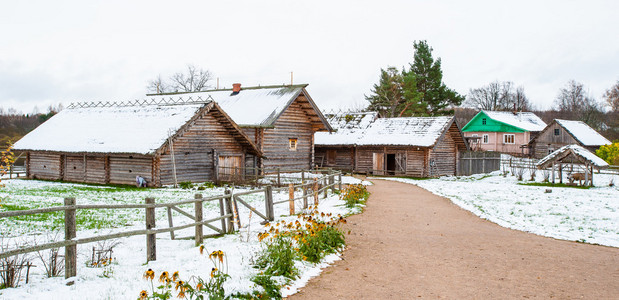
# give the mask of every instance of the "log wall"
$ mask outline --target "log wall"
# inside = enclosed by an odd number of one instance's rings
[[[334,146],[336,147],[315,146],[315,164],[321,167],[325,167],[329,168],[345,170],[353,170],[355,162],[355,148],[351,147],[340,147]],[[335,155],[335,160],[331,161],[329,159],[328,151],[334,151]]]
[[[136,176],[141,176],[151,185],[153,181],[152,170],[152,156],[136,155],[110,155],[109,162],[109,179],[111,184],[123,184],[136,185]]]
[[[536,138],[532,144],[532,152],[534,153],[534,157],[538,158],[542,158],[561,147],[567,145],[574,144],[583,145],[576,140],[561,126],[555,122],[554,122],[542,131]],[[586,149],[595,151],[598,148],[594,147],[588,147]],[[559,135],[555,135],[555,129],[559,129]]]
[[[456,175],[457,147],[451,135],[449,134],[445,134],[438,140],[434,148],[430,150],[430,159],[434,161],[435,167],[430,169],[432,177],[433,176],[452,175]]]
[[[278,167],[282,169],[306,169],[311,168],[313,147],[313,137],[314,131],[310,117],[307,113],[301,102],[300,98],[297,98],[274,124],[274,128],[268,128],[264,129],[263,139],[259,146],[261,147],[266,158],[262,160],[262,166],[270,169]],[[297,138],[297,147],[296,151],[289,150],[289,138]],[[254,128],[244,128],[246,134]]]
[[[32,151],[34,152],[30,152],[29,159],[29,177],[37,179],[58,180],[62,178],[61,171],[61,154],[53,154],[41,152],[36,152]]]
[[[191,124],[186,129],[180,136],[176,137],[173,143],[177,182],[201,182],[214,180],[214,160],[213,149],[218,156],[242,156],[241,166],[244,164],[245,153],[243,148],[238,142],[214,115],[214,113],[206,113]],[[172,158],[169,146],[160,157],[159,173],[161,185],[174,184],[174,176]]]

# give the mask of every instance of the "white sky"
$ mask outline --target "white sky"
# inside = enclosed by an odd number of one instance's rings
[[[220,80],[220,87],[230,88],[234,81],[246,86],[290,83],[290,71],[294,71],[294,83],[309,83],[308,91],[322,109],[365,106],[364,96],[378,80],[380,68],[409,66],[413,55],[413,41],[425,39],[434,49],[434,57],[441,57],[445,84],[462,94],[495,80],[510,81],[523,86],[531,101],[540,108],[549,108],[558,91],[570,79],[582,82],[596,99],[601,100],[603,93],[619,79],[619,1],[334,1],[56,1],[22,1],[0,0],[0,108],[15,107],[27,113],[36,105],[42,112],[51,104],[80,101],[123,100],[142,98],[146,91],[146,82],[159,74],[166,76],[184,69],[189,63],[211,70]]]

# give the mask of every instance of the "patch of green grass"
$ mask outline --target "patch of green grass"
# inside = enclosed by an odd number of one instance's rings
[[[554,183],[556,184],[550,183],[544,183],[534,182],[531,182],[527,183],[518,183],[518,185],[532,186],[536,186],[555,187],[562,187],[571,188],[584,189],[588,189],[592,187],[588,186],[585,186],[571,185],[560,183]]]

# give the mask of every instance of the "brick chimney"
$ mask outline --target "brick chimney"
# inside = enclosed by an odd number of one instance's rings
[[[241,89],[241,83],[233,83],[233,90],[232,88],[233,93],[239,93]]]

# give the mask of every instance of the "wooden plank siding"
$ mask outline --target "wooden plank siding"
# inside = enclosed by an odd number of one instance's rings
[[[213,113],[208,113],[203,115],[195,120],[180,136],[176,137],[173,143],[177,182],[201,182],[214,180],[214,172],[213,149],[218,156],[240,156],[242,165],[244,164],[244,160],[245,154],[244,149],[230,132]],[[161,185],[174,184],[174,176],[172,158],[170,148],[166,146],[166,150],[160,155],[160,168],[159,173]]]
[[[571,144],[576,144],[584,146],[579,142],[561,126],[557,122],[553,122],[553,123],[543,130],[535,139],[532,144],[532,150],[535,158],[542,158],[544,157],[553,151],[563,146]],[[559,129],[559,135],[555,135],[555,129]],[[584,147],[591,151],[590,147]]]
[[[452,175],[456,175],[456,170],[457,154],[458,150],[454,141],[454,140],[450,134],[445,134],[438,140],[434,148],[430,150],[430,160],[433,160],[436,167],[434,168],[436,173],[430,174],[433,176]]]
[[[136,176],[142,176],[147,182],[151,183],[153,182],[152,171],[152,157],[144,155],[115,155],[109,157],[110,179],[110,184],[125,184],[134,185],[136,182]]]
[[[57,154],[40,152],[29,152],[29,175],[36,179],[58,180],[62,179],[61,172],[61,155]]]
[[[311,167],[313,150],[313,135],[315,131],[312,125],[311,119],[307,112],[308,107],[303,104],[303,99],[299,97],[286,109],[274,124],[274,128],[265,128],[262,139],[258,144],[266,158],[262,160],[262,167],[269,169],[279,168],[284,169],[308,169]],[[289,150],[289,138],[297,139],[297,146],[296,151]],[[245,128],[244,131],[247,134],[255,128]]]
[[[352,171],[354,167],[355,163],[355,147],[335,146],[331,147],[321,146],[315,146],[315,164],[322,167],[337,169],[341,170]],[[334,155],[335,157],[331,159],[330,155]]]

